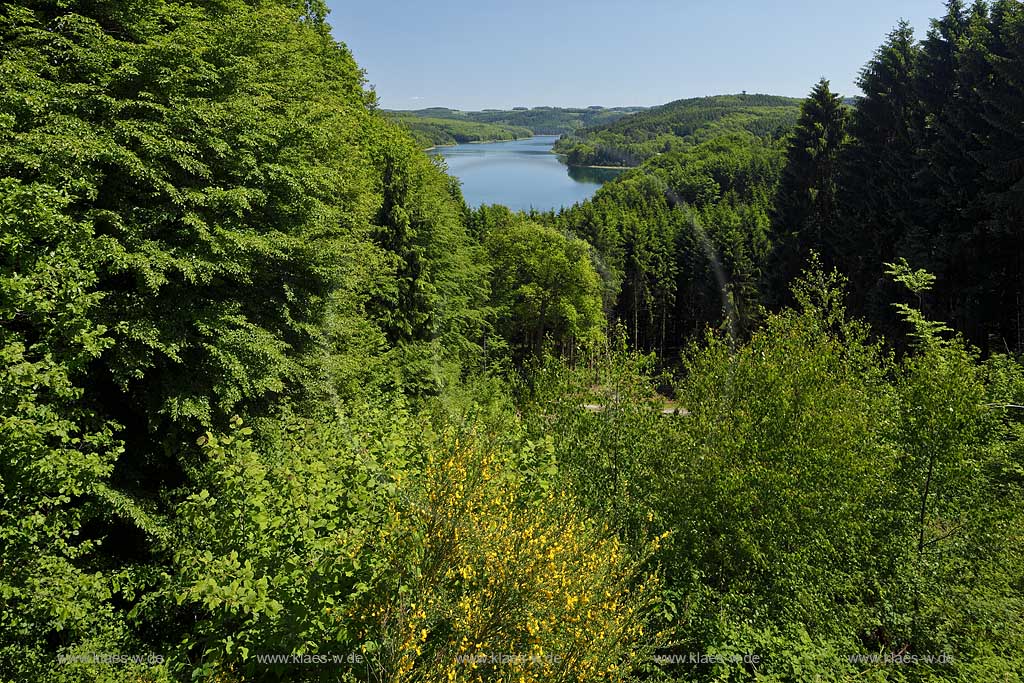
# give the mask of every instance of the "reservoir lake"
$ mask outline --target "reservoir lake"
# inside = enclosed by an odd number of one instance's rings
[[[556,210],[589,199],[601,185],[622,172],[618,169],[568,167],[551,149],[559,137],[555,135],[540,135],[519,140],[488,143],[474,143],[435,148],[430,153],[444,157],[449,173],[460,180],[464,197],[471,208],[485,204],[503,204],[514,210]]]

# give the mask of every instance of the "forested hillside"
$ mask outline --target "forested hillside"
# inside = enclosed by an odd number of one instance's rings
[[[758,136],[778,139],[784,136],[795,122],[799,107],[799,100],[776,96],[743,94],[697,98],[676,101],[622,118],[612,123],[598,124],[563,136],[556,145],[555,152],[567,155],[569,165],[634,166],[655,155],[674,151],[732,132],[748,132]]]
[[[430,118],[391,113],[389,117],[410,131],[419,145],[424,148],[428,148],[440,145],[450,145],[474,142],[514,140],[533,136],[533,132],[527,128],[441,118]]]
[[[703,143],[654,157],[629,173],[601,188],[593,200],[543,219],[548,223],[590,241],[602,256],[612,294],[608,296],[609,313],[625,325],[632,348],[655,351],[669,359],[709,324],[719,324],[725,311],[736,332],[750,329],[760,317],[761,281],[771,252],[773,199],[785,160],[785,143],[734,132]]]
[[[502,206],[466,207],[458,185],[378,104],[350,50],[333,38],[322,1],[46,2],[0,4],[0,584],[0,682],[300,682],[887,681],[1017,681],[1024,666],[1024,369],[1021,360],[1024,6],[1016,0],[950,6],[920,42],[899,25],[865,67],[852,109],[822,79],[797,109],[771,99],[735,100],[694,117],[691,128],[637,129],[638,164],[584,203],[557,213],[514,213]]]
[[[622,107],[608,108],[597,106],[582,108],[563,108],[542,106],[531,108],[522,107],[511,110],[488,110],[468,112],[443,108],[431,108],[419,110],[388,112],[404,119],[411,117],[468,122],[527,128],[537,135],[559,135],[590,126],[594,126],[612,122],[634,112],[641,111],[643,107]]]

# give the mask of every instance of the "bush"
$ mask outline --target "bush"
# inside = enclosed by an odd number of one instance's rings
[[[201,478],[204,488],[183,505],[181,537],[191,540],[177,555],[181,578],[177,599],[199,619],[198,628],[185,644],[179,665],[199,672],[268,680],[287,675],[288,680],[337,680],[338,665],[293,667],[261,664],[257,654],[359,654],[364,662],[347,667],[352,680],[502,680],[621,680],[649,651],[652,635],[646,629],[646,617],[658,593],[658,583],[613,536],[575,511],[571,497],[551,486],[554,471],[544,446],[521,441],[515,451],[503,447],[508,438],[490,432],[480,420],[435,425],[409,416],[398,404],[323,423],[292,421],[265,446],[257,446],[243,427],[230,435],[201,437],[210,460]],[[536,662],[495,666],[458,657],[535,656]]]
[[[649,359],[619,351],[575,369],[552,361],[535,379],[527,420],[532,432],[553,438],[561,485],[575,492],[594,515],[608,520],[621,537],[638,541],[671,533],[656,558],[665,569],[663,616],[673,629],[674,645],[661,653],[760,654],[760,664],[673,665],[662,659],[665,669],[688,680],[829,680],[861,675],[869,679],[928,680],[930,676],[976,680],[1006,675],[1017,665],[1022,568],[1019,539],[1023,521],[1019,448],[1020,365],[1003,358],[984,365],[959,341],[942,341],[931,322],[919,328],[931,339],[899,362],[869,337],[867,326],[845,317],[839,279],[813,270],[794,290],[800,308],[775,314],[744,345],[715,332],[687,354],[683,379],[674,386],[673,403],[688,413],[663,415]],[[901,668],[851,662],[850,654],[952,654],[954,664]]]

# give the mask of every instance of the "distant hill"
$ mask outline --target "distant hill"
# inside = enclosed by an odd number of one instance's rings
[[[597,106],[591,106],[584,108],[536,107],[532,108],[517,107],[512,110],[499,110],[489,109],[481,111],[469,112],[439,107],[416,110],[394,110],[387,113],[403,120],[414,118],[436,119],[527,128],[535,134],[563,135],[585,128],[611,123],[630,114],[644,110],[644,107],[624,107],[608,108]]]
[[[634,166],[655,155],[685,148],[725,133],[746,131],[758,136],[781,137],[793,127],[799,115],[801,99],[759,94],[714,96],[680,100],[622,117],[614,121],[588,127],[563,136],[555,146],[555,151],[567,155],[570,165]]]
[[[387,116],[397,121],[409,129],[419,144],[425,148],[442,145],[451,145],[472,142],[499,140],[512,140],[529,137],[535,133],[525,127],[475,122],[470,120],[453,118],[416,116],[400,112],[386,112]]]

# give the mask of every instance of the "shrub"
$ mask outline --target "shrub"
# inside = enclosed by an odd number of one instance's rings
[[[338,665],[295,667],[265,665],[256,655],[273,654],[357,653],[364,661],[346,666],[353,680],[534,680],[623,680],[652,640],[644,622],[658,592],[658,583],[607,530],[576,513],[570,496],[551,486],[552,466],[543,446],[520,442],[517,451],[494,445],[508,440],[488,431],[480,420],[435,425],[411,417],[399,406],[390,406],[323,423],[293,421],[265,446],[257,446],[243,428],[230,435],[201,437],[210,460],[201,478],[205,488],[187,501],[182,510],[182,538],[192,539],[177,555],[182,577],[177,598],[200,619],[196,633],[186,642],[179,665],[210,675],[220,672],[263,680],[287,674],[289,680],[337,680]],[[513,660],[499,667],[483,660],[493,655]],[[537,658],[525,664],[514,657]]]

